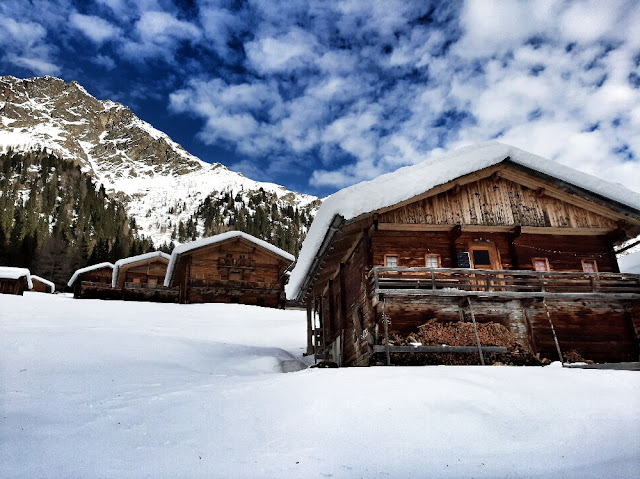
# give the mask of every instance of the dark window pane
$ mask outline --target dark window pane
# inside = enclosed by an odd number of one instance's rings
[[[474,264],[477,266],[480,265],[491,265],[490,257],[489,252],[488,250],[474,250],[473,253]]]

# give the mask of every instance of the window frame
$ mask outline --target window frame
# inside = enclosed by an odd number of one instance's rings
[[[549,263],[548,258],[544,257],[533,257],[532,259],[531,257],[532,264],[532,268],[534,271],[541,272],[547,272],[551,271]],[[544,270],[540,270],[536,269],[535,264],[537,262],[544,262],[545,264],[546,269]]]
[[[396,254],[385,254],[384,257],[384,267],[398,267],[399,265],[399,256]],[[388,265],[388,258],[395,258],[395,265]]]
[[[588,273],[599,273],[596,259],[592,259],[588,258],[589,259],[582,259],[581,262],[583,272]],[[591,263],[593,266],[593,271],[586,271],[585,268],[585,263]]]
[[[425,267],[430,268],[440,268],[442,267],[441,262],[441,254],[428,253],[426,254],[425,255]],[[437,266],[429,266],[428,263],[428,259],[431,258],[435,258],[437,262]]]

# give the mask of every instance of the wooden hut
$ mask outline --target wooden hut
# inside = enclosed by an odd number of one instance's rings
[[[497,359],[517,363],[576,358],[597,361],[637,361],[640,331],[640,275],[620,274],[613,246],[640,233],[640,194],[504,144],[488,143],[458,150],[437,160],[429,160],[342,190],[325,200],[315,218],[287,287],[288,299],[306,301],[308,314],[308,352],[342,365],[460,363],[483,363]]]
[[[165,288],[163,284],[170,258],[168,254],[157,251],[118,260],[114,265],[112,276],[112,287],[121,292],[121,297],[126,300],[169,302],[178,302],[178,288]]]
[[[31,289],[33,285],[29,269],[23,268],[0,266],[0,293],[5,294],[23,295],[23,291]]]
[[[51,294],[55,292],[55,284],[52,282],[46,279],[36,275],[31,275],[33,286],[32,291],[36,292],[49,293]]]
[[[113,289],[111,285],[112,281],[113,267],[113,263],[104,262],[98,264],[89,266],[76,270],[68,282],[68,287],[73,289],[75,298],[112,299],[118,297],[117,291]]]
[[[292,255],[264,241],[242,232],[232,231],[179,246],[173,250],[164,283],[165,287],[179,287],[180,303],[224,302],[257,305],[277,308],[284,307],[285,299],[284,295],[285,273],[294,260]]]

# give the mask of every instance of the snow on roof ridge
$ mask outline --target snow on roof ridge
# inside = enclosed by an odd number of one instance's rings
[[[70,288],[76,280],[79,275],[86,272],[98,269],[105,267],[109,267],[113,269],[114,265],[109,262],[104,262],[92,265],[76,270],[67,284]]]
[[[168,286],[170,282],[175,264],[179,256],[185,252],[225,241],[229,239],[237,237],[242,238],[260,246],[265,249],[292,262],[295,261],[295,257],[289,253],[265,241],[243,232],[234,230],[201,239],[175,247],[171,255],[165,278],[164,286]]]
[[[0,266],[0,278],[7,279],[18,279],[22,277],[26,277],[29,289],[33,289],[32,279],[29,268],[12,267],[6,266]]]
[[[51,287],[52,289],[51,293],[52,291],[53,294],[55,291],[55,284],[52,282],[40,276],[31,274],[31,278],[32,280],[36,280],[45,284]]]
[[[161,251],[155,251],[121,259],[116,261],[113,266],[112,279],[112,287],[115,288],[120,267],[124,265],[142,261],[156,257],[161,257],[170,260],[171,256]]]
[[[640,210],[640,194],[619,184],[615,184],[507,144],[496,142],[486,142],[461,148],[442,154],[434,155],[421,162],[345,188],[328,197],[319,208],[301,249],[296,266],[293,270],[286,290],[288,299],[296,298],[300,292],[306,275],[324,239],[326,232],[336,216],[341,216],[346,220],[408,200],[434,187],[448,182],[465,175],[500,163],[508,157],[512,162],[553,177],[635,209]]]

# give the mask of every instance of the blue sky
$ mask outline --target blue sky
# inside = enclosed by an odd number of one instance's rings
[[[309,1],[141,0],[48,1],[4,0],[0,4],[0,73],[23,77],[48,74],[80,82],[94,97],[119,101],[205,161],[218,161],[255,179],[273,181],[300,191],[321,195],[463,145],[496,139],[640,190],[640,28],[640,1],[457,1],[445,2],[373,0],[330,2]]]

